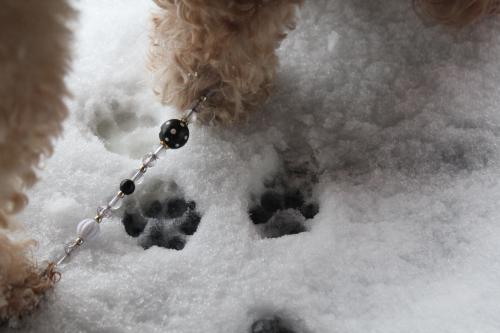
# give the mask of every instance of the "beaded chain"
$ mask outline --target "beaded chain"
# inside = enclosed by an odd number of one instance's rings
[[[71,241],[65,244],[63,253],[56,258],[49,266],[51,271],[61,264],[67,261],[74,252],[86,242],[96,237],[100,231],[100,225],[103,220],[110,218],[115,210],[119,209],[125,196],[130,195],[135,191],[136,185],[141,184],[147,170],[155,165],[157,160],[169,149],[177,149],[183,147],[189,139],[189,131],[188,126],[195,114],[199,112],[199,107],[211,96],[211,92],[203,94],[199,99],[197,99],[181,119],[171,119],[162,124],[159,135],[160,141],[160,145],[152,152],[145,155],[139,168],[134,171],[129,179],[125,179],[120,183],[119,190],[111,199],[108,203],[102,206],[98,207],[96,216],[93,218],[88,218],[79,222],[76,229],[77,236]],[[49,274],[46,270],[44,274]]]

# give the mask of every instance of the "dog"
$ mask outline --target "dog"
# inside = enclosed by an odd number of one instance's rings
[[[304,0],[237,0],[233,1],[217,0],[212,1],[194,0],[154,0],[163,11],[154,16],[151,55],[151,69],[156,75],[156,85],[155,90],[164,104],[172,105],[181,110],[188,108],[190,103],[209,88],[215,94],[205,106],[200,118],[201,122],[226,125],[243,120],[253,111],[259,108],[271,94],[278,62],[275,50],[288,31],[295,27],[295,13]],[[482,17],[499,12],[499,0],[413,0],[418,13],[422,13],[445,25],[459,27],[469,24]]]
[[[2,0],[0,14],[0,323],[30,313],[39,303],[42,295],[54,285],[54,274],[43,274],[29,255],[33,240],[17,241],[11,237],[17,225],[14,215],[22,210],[28,201],[24,191],[36,182],[36,169],[41,159],[52,153],[52,141],[60,134],[63,121],[67,114],[64,98],[70,96],[63,81],[70,63],[70,50],[71,32],[68,25],[76,15],[67,0]],[[304,0],[153,0],[159,8],[152,21],[150,68],[156,78],[155,91],[162,102],[183,110],[204,93],[210,91],[210,98],[203,106],[198,118],[201,123],[227,126],[243,120],[265,102],[271,94],[278,65],[278,58],[275,52],[286,33],[295,27],[296,13]],[[485,16],[500,12],[499,0],[414,0],[415,7],[438,22],[449,26],[460,27],[474,22]]]
[[[36,171],[41,159],[52,152],[52,140],[60,133],[67,110],[63,100],[69,95],[63,80],[69,66],[71,32],[66,23],[71,21],[75,14],[66,0],[4,0],[0,5],[0,211],[0,322],[26,314],[37,306],[41,296],[53,283],[50,278],[41,275],[38,268],[28,255],[33,241],[15,241],[10,235],[17,226],[13,216],[24,208],[27,202],[27,196],[22,192],[36,182]]]

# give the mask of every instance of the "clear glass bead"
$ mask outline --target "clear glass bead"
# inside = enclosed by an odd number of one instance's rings
[[[122,203],[122,197],[118,194],[117,194],[109,201],[108,205],[112,210],[116,210],[120,208]]]
[[[154,153],[149,153],[143,157],[142,162],[145,167],[149,168],[153,167],[156,163],[157,157]]]
[[[136,184],[140,184],[142,183],[144,179],[144,174],[146,174],[139,169],[138,169],[134,171],[130,179]]]
[[[104,205],[97,208],[97,215],[102,217],[103,218],[109,218],[111,215],[111,207],[107,205]]]

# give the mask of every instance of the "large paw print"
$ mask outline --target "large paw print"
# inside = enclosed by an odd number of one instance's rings
[[[306,198],[303,192],[297,188],[292,188],[286,184],[278,184],[274,183],[262,194],[258,200],[254,200],[254,203],[249,211],[249,214],[252,221],[258,227],[261,234],[267,238],[275,238],[287,235],[297,234],[306,231],[304,223],[307,219],[311,219],[319,212],[319,208],[318,204]]]
[[[128,202],[122,220],[126,232],[129,236],[138,238],[138,244],[145,249],[155,246],[161,247],[169,249],[182,250],[186,243],[188,238],[195,233],[201,220],[201,216],[197,210],[195,201],[187,201],[178,189],[172,193],[148,193],[142,197]],[[177,188],[174,182],[167,187],[172,188]]]

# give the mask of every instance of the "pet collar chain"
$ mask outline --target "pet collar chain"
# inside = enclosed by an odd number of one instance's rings
[[[177,149],[183,147],[189,139],[189,132],[188,125],[199,111],[200,106],[210,97],[211,92],[203,94],[198,100],[196,100],[181,119],[171,119],[162,124],[159,135],[160,140],[160,144],[154,151],[147,154],[143,157],[141,166],[133,172],[129,179],[125,179],[120,183],[119,190],[105,205],[98,207],[96,216],[93,218],[88,218],[79,222],[76,229],[77,236],[71,241],[64,246],[64,252],[53,260],[44,274],[53,274],[55,268],[68,260],[75,252],[79,248],[86,242],[94,238],[99,234],[101,222],[111,217],[114,211],[120,208],[124,197],[133,193],[137,185],[142,183],[146,171],[154,166],[159,158],[169,149]]]

